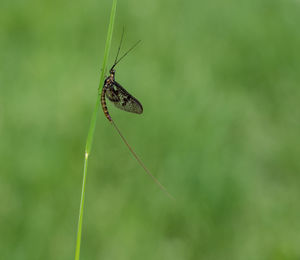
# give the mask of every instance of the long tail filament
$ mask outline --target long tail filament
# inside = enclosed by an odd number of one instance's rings
[[[155,182],[160,188],[160,189],[164,191],[168,197],[169,197],[173,200],[175,200],[175,199],[166,189],[151,173],[146,167],[142,161],[139,158],[131,147],[128,143],[123,135],[113,120],[111,119],[110,121],[122,139],[132,154],[145,171]]]

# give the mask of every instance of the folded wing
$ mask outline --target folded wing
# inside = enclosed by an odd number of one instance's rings
[[[143,108],[140,102],[125,90],[120,84],[115,81],[114,81],[113,85],[112,85],[108,88],[106,92],[106,96],[116,107],[120,109],[128,112],[140,114],[143,112]]]

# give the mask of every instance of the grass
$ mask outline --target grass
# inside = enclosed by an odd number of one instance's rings
[[[116,10],[117,0],[113,0],[108,29],[106,42],[105,46],[103,63],[101,73],[98,90],[98,95],[94,111],[92,117],[90,125],[87,139],[86,144],[84,162],[84,170],[83,174],[82,187],[80,205],[77,234],[75,254],[75,260],[79,260],[80,258],[81,239],[82,235],[82,230],[83,216],[85,196],[85,191],[87,174],[88,166],[88,160],[91,150],[93,141],[94,133],[96,125],[98,112],[100,104],[101,88],[104,81],[105,74],[109,52],[111,44],[112,37],[114,24]]]

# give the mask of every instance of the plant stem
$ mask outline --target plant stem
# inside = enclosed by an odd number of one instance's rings
[[[85,149],[84,170],[83,174],[82,189],[81,195],[79,215],[77,235],[76,243],[75,256],[75,260],[79,260],[80,256],[81,237],[82,231],[83,215],[85,196],[85,192],[86,180],[88,164],[88,158],[91,151],[94,133],[96,125],[98,111],[100,104],[101,87],[104,81],[104,78],[107,65],[107,61],[111,44],[114,23],[116,10],[117,0],[113,0],[111,12],[110,17],[110,21],[108,29],[106,42],[105,47],[103,63],[98,90],[98,94],[96,103],[91,120]]]

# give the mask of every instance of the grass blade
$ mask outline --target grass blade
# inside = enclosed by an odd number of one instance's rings
[[[101,74],[100,79],[96,104],[92,116],[85,148],[84,170],[83,175],[82,188],[80,204],[77,235],[76,243],[75,256],[75,260],[79,260],[80,256],[81,236],[82,232],[83,214],[84,207],[85,191],[86,180],[88,165],[88,158],[91,150],[93,139],[95,129],[96,125],[98,111],[100,104],[100,100],[101,88],[104,81],[105,74],[109,52],[111,44],[112,37],[115,17],[116,10],[117,0],[113,0],[111,12],[110,16],[110,20],[108,29],[106,42],[105,47],[104,56]]]

